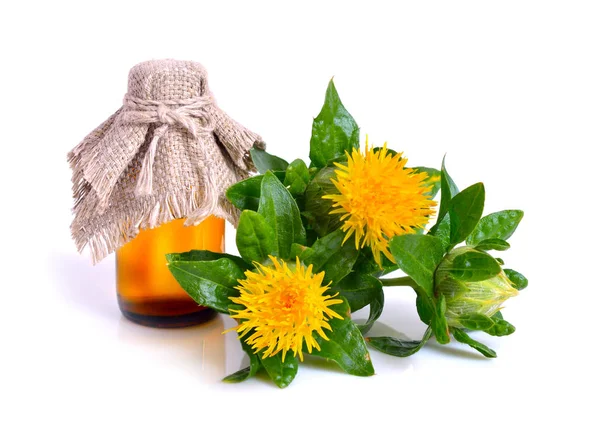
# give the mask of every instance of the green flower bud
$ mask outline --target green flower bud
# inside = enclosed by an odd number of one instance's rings
[[[473,314],[480,314],[490,317],[497,313],[502,307],[503,303],[509,298],[517,295],[518,291],[503,271],[489,279],[481,281],[470,282],[458,280],[452,276],[453,263],[456,257],[468,251],[477,251],[470,247],[461,247],[453,250],[446,255],[436,270],[435,277],[435,293],[444,295],[446,300],[446,316],[449,327],[462,327],[458,318]]]

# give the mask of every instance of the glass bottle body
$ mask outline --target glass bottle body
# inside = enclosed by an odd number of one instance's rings
[[[141,231],[136,238],[126,244],[116,252],[116,271],[117,293],[119,306],[124,316],[139,324],[156,327],[181,327],[195,325],[211,319],[216,314],[213,310],[198,305],[180,286],[167,268],[165,254],[188,251],[194,249],[203,249],[215,252],[224,252],[224,220],[211,216],[197,226],[183,227],[184,220],[178,219],[153,229]]]

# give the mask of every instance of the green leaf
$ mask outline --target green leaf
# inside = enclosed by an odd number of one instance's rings
[[[427,194],[433,199],[441,189],[441,173],[439,170],[432,168],[424,167],[418,166],[420,167],[411,167],[418,173],[424,172],[428,174],[428,178],[423,183],[428,186],[432,186],[432,190]]]
[[[298,370],[298,361],[292,352],[288,351],[283,361],[282,356],[278,354],[265,358],[260,358],[261,363],[274,383],[280,388],[285,388],[292,382],[296,375]]]
[[[515,332],[516,328],[506,320],[502,319],[500,314],[500,318],[495,316],[491,318],[494,320],[494,325],[488,329],[485,330],[486,333],[493,336],[504,336],[509,335]]]
[[[354,312],[368,305],[370,306],[369,316],[367,320],[364,324],[358,326],[363,334],[369,331],[381,314],[384,306],[384,296],[383,287],[380,281],[371,275],[352,272],[341,280],[339,284],[331,288],[332,291],[338,292],[348,301],[351,311]]]
[[[218,260],[222,258],[226,258],[233,261],[242,271],[252,269],[254,267],[246,262],[240,257],[225,253],[218,253],[207,250],[191,250],[191,251],[180,253],[172,253],[165,255],[168,263],[180,261],[211,261]]]
[[[358,311],[371,303],[373,297],[377,295],[376,293],[382,289],[382,284],[378,279],[368,274],[352,272],[344,278],[336,285],[331,288],[332,291],[338,292],[347,300],[352,312]]]
[[[433,312],[431,324],[437,341],[443,344],[449,342],[448,327],[445,316],[445,296],[434,297],[434,274],[437,267],[443,258],[445,250],[442,241],[436,237],[428,235],[407,234],[392,238],[390,242],[390,250],[400,267],[423,291],[423,298],[426,302],[429,310]]]
[[[246,210],[241,213],[236,236],[236,243],[239,253],[245,261],[250,263],[254,262],[263,263],[268,260],[268,255],[275,255],[278,251],[273,230],[262,215],[254,211]]]
[[[316,334],[315,339],[321,348],[320,351],[313,351],[312,354],[335,362],[346,372],[352,375],[363,376],[369,376],[374,374],[374,370],[366,344],[362,335],[358,327],[352,322],[348,302],[342,298],[345,302],[330,307],[344,318],[343,320],[332,318],[329,322],[332,328],[332,332],[326,331],[329,340],[325,340],[320,336]]]
[[[274,155],[272,155],[261,149],[257,149],[253,147],[250,151],[251,157],[254,164],[259,173],[264,174],[269,170],[274,171],[285,171],[289,165],[288,162],[281,158]]]
[[[252,376],[251,370],[251,366],[242,369],[236,372],[225,377],[222,381],[228,383],[237,383],[242,382],[246,380]]]
[[[402,340],[391,337],[368,337],[365,339],[369,345],[386,354],[398,357],[407,357],[419,351],[424,346],[431,336],[432,332],[431,328],[428,327],[422,339],[410,341]]]
[[[365,247],[360,250],[358,259],[353,269],[354,272],[372,275],[377,278],[397,270],[400,267],[395,263],[391,262],[385,255],[381,255],[381,267],[375,262],[372,251],[370,247]]]
[[[447,323],[446,314],[446,299],[444,295],[440,295],[434,299],[433,318],[431,324],[432,329],[438,343],[442,344],[446,344],[450,342],[449,328]]]
[[[297,205],[290,193],[280,181],[268,170],[263,179],[261,187],[261,193],[258,213],[263,216],[267,223],[274,231],[275,240],[276,246],[274,251],[275,255],[285,259],[289,258],[292,244],[297,243],[303,245],[306,243],[306,234],[300,217],[300,213]]]
[[[260,370],[262,366],[258,357],[254,352],[251,347],[242,340],[241,341],[242,347],[249,357],[250,362],[249,366],[234,373],[224,378],[222,381],[229,383],[238,383],[244,381],[253,376]]]
[[[483,355],[488,358],[496,358],[496,352],[489,348],[483,344],[474,340],[468,336],[466,332],[456,328],[452,328],[452,333],[454,337],[458,342],[466,344],[470,346],[479,352]]]
[[[450,241],[451,227],[450,214],[448,213],[444,216],[443,220],[438,223],[435,230],[432,229],[428,234],[432,234],[436,237],[441,240],[444,250],[448,250],[451,244]]]
[[[238,280],[244,278],[244,274],[237,264],[227,258],[224,258],[212,261],[173,261],[168,263],[168,267],[172,274],[184,290],[200,305],[207,306],[225,314],[229,314],[229,307],[233,304],[229,298],[238,296],[239,292],[233,288],[238,285]]]
[[[510,248],[510,244],[502,239],[487,239],[480,242],[476,245],[476,249],[484,251],[487,250],[491,250],[504,251]]]
[[[500,258],[496,258],[496,260],[500,265],[504,265],[504,260]]]
[[[347,161],[348,159],[346,155],[344,153],[344,155],[328,160],[326,167],[333,167],[337,165],[335,164],[340,164],[347,165]]]
[[[437,238],[433,236],[412,234],[404,234],[406,235],[396,236],[390,240],[390,250],[400,268],[420,286],[429,296],[433,296],[433,277],[435,270],[445,254],[442,242]]]
[[[342,244],[344,238],[344,234],[341,230],[337,230],[319,239],[308,249],[303,252],[300,256],[300,260],[307,265],[313,264],[313,273],[317,273],[321,271],[325,271],[325,281],[329,282],[333,285],[337,283],[350,273],[357,259],[359,252],[355,247],[353,241],[347,241]]]
[[[483,212],[485,197],[485,190],[482,183],[477,183],[467,188],[456,195],[451,201],[449,210],[451,225],[451,231],[450,240],[452,246],[463,241],[473,230],[479,221]]]
[[[484,241],[492,239],[497,239],[505,241],[510,238],[518,226],[524,214],[522,210],[504,210],[487,215],[480,220],[475,228],[467,238],[465,242],[469,245],[479,245]]]
[[[438,223],[442,221],[449,209],[451,200],[457,195],[459,191],[458,188],[449,174],[445,166],[445,155],[442,162],[441,170],[440,174],[441,174],[440,186],[441,192],[441,199],[438,214]]]
[[[495,324],[495,320],[482,314],[472,313],[474,314],[469,314],[459,317],[459,321],[461,325],[465,328],[472,330],[487,330],[491,328]]]
[[[294,243],[291,247],[290,256],[290,260],[295,261],[295,258],[300,256],[303,252],[309,249],[307,246]]]
[[[248,210],[257,211],[259,203],[261,191],[261,186],[264,175],[257,175],[238,182],[229,187],[226,192],[227,199],[236,207],[241,210]],[[283,183],[285,176],[285,172],[278,171],[273,174]]]
[[[331,167],[326,167],[319,171],[308,185],[305,194],[305,207],[306,213],[302,213],[308,220],[309,224],[317,233],[321,237],[325,236],[329,233],[338,229],[342,224],[339,215],[333,215],[329,214],[332,209],[333,202],[328,199],[323,199],[323,195],[339,194],[339,192],[331,180],[335,176],[335,169]]]
[[[520,273],[514,270],[510,269],[504,269],[504,272],[509,279],[518,291],[524,290],[528,285],[528,281],[526,277]]]
[[[427,295],[423,291],[422,289],[418,288],[414,290],[417,294],[416,301],[416,306],[419,317],[423,323],[428,325],[431,323],[433,315],[432,306],[433,306],[432,302],[428,301]]]
[[[366,334],[372,327],[382,314],[384,306],[384,293],[383,289],[382,289],[374,293],[370,305],[369,316],[366,322],[358,327],[362,334]]]
[[[307,165],[300,159],[296,159],[287,167],[285,177],[284,183],[288,188],[291,194],[295,197],[303,195],[311,178]]]
[[[451,266],[447,270],[451,275],[455,279],[467,282],[475,282],[489,279],[500,273],[501,267],[495,258],[484,252],[474,250],[468,251],[456,256],[452,262]]]
[[[343,105],[335,88],[333,80],[331,80],[326,91],[325,102],[318,116],[314,119],[312,129],[312,134],[310,142],[310,158],[313,166],[320,167],[325,167],[330,159],[336,158],[342,156],[346,152],[359,147],[359,128],[355,121],[347,111]]]

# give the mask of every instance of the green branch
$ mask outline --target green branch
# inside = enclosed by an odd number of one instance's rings
[[[414,281],[413,279],[407,276],[403,277],[395,278],[382,279],[379,279],[383,286],[409,286],[414,288],[418,288],[418,286]]]

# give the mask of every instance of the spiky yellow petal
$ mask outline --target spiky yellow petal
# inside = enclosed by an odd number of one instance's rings
[[[289,350],[303,360],[302,349],[303,343],[310,354],[314,348],[321,350],[313,335],[313,331],[327,340],[323,329],[332,330],[328,322],[332,318],[343,318],[329,307],[341,303],[342,299],[334,298],[338,294],[324,295],[330,285],[322,285],[324,273],[312,274],[312,265],[305,267],[297,258],[295,264],[288,265],[285,261],[269,255],[272,265],[255,264],[256,271],[245,271],[246,279],[239,281],[240,285],[235,288],[240,292],[240,296],[231,298],[234,303],[244,306],[242,310],[231,310],[232,317],[240,321],[236,329],[241,339],[250,334],[245,341],[257,352],[263,351],[263,359],[280,353],[283,360]]]
[[[356,148],[350,153],[346,153],[348,165],[336,163],[335,177],[331,180],[340,194],[330,194],[322,197],[333,201],[333,209],[330,214],[340,215],[340,219],[343,223],[342,230],[346,232],[345,241],[354,235],[354,240],[357,250],[366,246],[371,248],[376,263],[381,266],[381,254],[385,255],[390,261],[395,262],[388,245],[389,239],[397,235],[412,233],[426,225],[430,216],[434,214],[433,208],[436,204],[429,195],[432,187],[427,183],[428,175],[406,167],[407,160],[401,153],[393,154],[387,149],[387,143],[376,151],[369,147],[368,138],[363,152]]]

